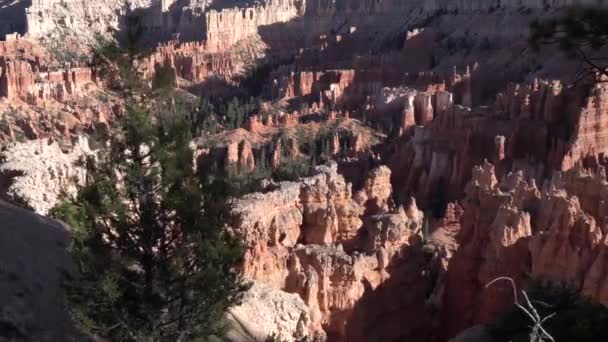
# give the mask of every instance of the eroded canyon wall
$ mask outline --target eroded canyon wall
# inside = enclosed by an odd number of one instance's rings
[[[491,107],[468,107],[450,104],[448,92],[438,92],[432,102],[436,114],[433,121],[424,126],[411,127],[409,133],[402,136],[400,142],[394,142],[387,155],[387,164],[394,170],[404,170],[400,177],[393,179],[395,188],[404,196],[414,195],[425,205],[442,207],[446,202],[460,198],[465,185],[470,180],[472,168],[487,159],[495,164],[499,180],[511,170],[522,170],[526,176],[540,182],[554,171],[565,171],[573,167],[575,163],[581,161],[589,168],[603,163],[603,156],[607,151],[604,143],[606,112],[603,108],[604,99],[608,96],[602,81],[591,86],[564,87],[558,82],[536,81],[528,85],[511,85],[497,96],[495,104]],[[404,122],[407,122],[408,112],[404,106]]]
[[[476,323],[487,323],[513,304],[512,289],[509,284],[498,284],[486,288],[486,284],[498,277],[506,276],[514,279],[519,287],[525,288],[532,281],[550,281],[579,290],[584,295],[600,303],[608,304],[605,285],[606,269],[606,259],[604,190],[606,186],[605,170],[601,168],[596,172],[586,170],[579,166],[565,173],[557,173],[540,188],[533,179],[525,178],[522,172],[511,173],[500,182],[496,179],[494,166],[488,163],[474,169],[472,181],[467,185],[466,195],[462,203],[464,211],[460,219],[458,240],[461,245],[450,261],[442,304],[442,323],[446,327],[444,339]]]
[[[265,192],[247,195],[234,202],[232,227],[244,237],[246,248],[244,272],[250,278],[270,284],[275,288],[299,294],[310,310],[311,321],[309,327],[310,331],[325,331],[332,341],[394,340],[400,338],[423,338],[428,332],[425,321],[420,319],[425,315],[424,292],[431,284],[420,272],[425,265],[419,252],[423,214],[413,201],[407,208],[394,208],[391,201],[390,169],[383,167],[373,170],[361,191],[353,193],[352,188],[337,171],[337,164],[318,167],[315,175],[297,182],[281,183]],[[410,292],[397,296],[399,300],[387,308],[381,304],[390,299],[392,291],[406,283],[411,285]],[[412,316],[412,323],[401,327],[396,320]],[[382,331],[374,328],[377,323],[391,328]],[[418,315],[410,316],[413,309]]]
[[[0,58],[0,97],[5,97],[11,99],[19,98],[32,102],[43,101],[47,99],[53,99],[59,101],[65,101],[70,95],[78,95],[89,84],[95,83],[96,79],[93,70],[87,66],[70,65],[63,66],[53,62],[47,51],[38,47],[34,41],[23,38],[17,34],[7,36],[6,40],[0,42],[0,50],[3,54]]]
[[[220,10],[211,10],[206,13],[205,27],[206,39],[210,52],[226,50],[241,40],[257,35],[260,27],[287,22],[297,17],[300,13],[300,0],[268,0],[260,4],[244,8],[228,8]]]

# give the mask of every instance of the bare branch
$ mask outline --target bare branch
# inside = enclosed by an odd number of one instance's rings
[[[514,303],[517,304],[518,304],[519,300],[518,301],[517,291],[515,283],[513,279],[509,277],[499,277],[486,284],[485,288],[487,288],[494,284],[495,283],[501,280],[505,280],[510,282],[512,286],[514,299]]]
[[[555,342],[554,338],[542,326],[543,323],[557,314],[553,313],[543,318],[540,315],[532,303],[527,293],[523,289],[521,292],[524,299],[524,304],[519,303],[515,281],[509,277],[499,277],[488,283],[485,287],[487,288],[498,281],[503,280],[510,282],[514,295],[514,305],[527,315],[533,325],[531,325],[530,340],[532,342],[537,342],[548,341]]]

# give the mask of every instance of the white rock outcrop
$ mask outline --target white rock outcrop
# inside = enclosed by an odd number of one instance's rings
[[[87,139],[80,136],[69,153],[64,153],[58,143],[45,138],[21,143],[10,143],[0,154],[0,195],[14,202],[22,204],[32,209],[38,214],[45,215],[56,205],[59,198],[63,193],[70,194],[75,194],[77,190],[77,184],[84,182],[86,174],[85,168],[77,163],[91,153]]]
[[[308,329],[310,318],[309,309],[302,299],[296,294],[291,294],[261,283],[254,283],[252,287],[245,295],[241,305],[231,308],[227,315],[232,324],[232,329],[226,337],[229,341],[241,342],[266,341],[268,337],[273,337],[278,341],[296,341],[315,338],[321,331],[315,332]]]

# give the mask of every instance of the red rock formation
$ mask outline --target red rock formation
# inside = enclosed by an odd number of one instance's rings
[[[226,154],[224,160],[224,169],[227,170],[231,170],[237,167],[237,166],[239,159],[239,143],[237,142],[231,142],[227,145],[227,149]]]
[[[311,72],[305,71],[296,73],[292,72],[286,75],[280,72],[274,75],[274,86],[272,90],[273,97],[280,99],[286,99],[294,97],[306,97],[311,96],[322,101],[327,104],[340,104],[344,103],[349,95],[353,95],[348,91],[355,91],[350,88],[355,80],[355,70],[333,70],[322,72]],[[359,73],[357,77],[359,80]]]
[[[291,113],[287,114],[281,112],[276,118],[275,123],[277,125],[287,126],[297,124],[299,121],[299,114],[296,112]]]
[[[445,113],[450,109],[451,109],[454,104],[452,93],[445,91],[441,90],[436,92],[436,98],[435,100],[436,106],[434,109],[437,115],[441,115]]]
[[[409,131],[416,125],[415,110],[412,97],[408,97],[408,101],[405,104],[403,109],[401,123],[400,127],[401,131],[401,135]]]
[[[20,34],[16,33],[7,34],[4,41],[0,41],[0,55],[5,56],[19,56],[23,59],[34,61],[39,61],[40,64],[48,64],[51,59],[48,53],[38,44],[32,40],[23,38]]]
[[[353,155],[357,155],[359,152],[363,151],[364,146],[364,142],[362,136],[358,134],[355,134],[355,135],[351,137],[349,152],[349,153]]]
[[[440,92],[435,95],[434,108],[439,108],[440,115],[424,127],[416,128],[413,134],[405,135],[400,142],[396,143],[390,155],[384,157],[393,171],[399,170],[401,176],[393,178],[394,186],[404,199],[413,192],[424,206],[436,205],[460,198],[465,185],[471,176],[470,170],[485,159],[494,161],[499,179],[514,169],[524,170],[525,176],[534,178],[538,181],[551,174],[552,170],[567,170],[581,160],[588,166],[596,166],[602,163],[602,155],[608,152],[604,143],[606,132],[603,105],[603,99],[608,97],[604,83],[599,83],[592,88],[590,95],[586,96],[585,87],[563,89],[558,82],[536,81],[532,84],[524,86],[512,85],[503,93],[499,94],[493,107],[470,108],[451,104],[449,93]],[[415,105],[415,116],[420,119],[421,114],[417,114]]]
[[[225,151],[223,163],[224,169],[230,172],[237,173],[246,173],[255,170],[255,160],[251,143],[247,140],[243,140],[239,142],[230,142],[224,147]]]
[[[339,137],[339,134],[336,132],[333,136],[331,141],[330,142],[330,153],[333,155],[337,155],[339,154],[341,149]]]
[[[260,131],[264,127],[264,123],[261,121],[260,116],[256,115],[253,115],[248,118],[244,128],[248,130],[248,131],[255,132]]]
[[[251,144],[247,140],[243,140],[239,145],[238,150],[239,148],[238,163],[238,167],[241,172],[251,172],[255,170],[255,161],[253,153]]]
[[[269,115],[266,123],[263,123],[259,115],[254,115],[248,118],[246,123],[244,124],[244,128],[252,132],[258,132],[262,131],[266,127],[270,127],[289,126],[298,124],[299,122],[300,113],[296,111],[289,114],[286,114],[282,112],[275,116]]]
[[[431,102],[432,98],[431,94],[425,93],[417,93],[414,99],[414,107],[416,122],[420,125],[424,126],[430,123],[433,119],[433,107]]]
[[[279,139],[275,142],[274,147],[272,152],[271,161],[271,165],[273,169],[276,169],[280,167],[282,159],[282,151],[281,140]]]
[[[0,48],[8,53],[0,57],[0,99],[5,98],[0,103],[0,111],[8,113],[3,115],[3,119],[12,127],[16,127],[29,139],[36,139],[44,137],[57,137],[70,138],[71,133],[77,133],[77,129],[88,129],[102,133],[108,131],[101,126],[107,125],[114,116],[113,110],[109,107],[112,103],[101,103],[97,100],[82,99],[88,92],[88,87],[95,87],[95,77],[93,72],[90,68],[80,67],[70,67],[57,71],[49,71],[50,65],[49,58],[38,46],[27,40],[21,38],[0,43]],[[83,107],[77,108],[85,113],[72,113],[74,104]],[[40,112],[41,107],[49,110]]]
[[[15,97],[21,94],[26,96],[30,94],[34,93],[33,89],[35,82],[35,76],[30,64],[25,61],[8,61],[4,56],[0,60],[0,96],[11,98]]]
[[[266,281],[279,287],[283,287],[284,279],[280,280],[280,274],[286,270],[285,261],[281,256],[287,253],[286,248],[294,247],[299,240],[306,240],[312,242],[331,242],[339,240],[338,236],[350,236],[360,228],[361,222],[359,218],[360,210],[356,203],[351,199],[350,186],[345,183],[344,178],[338,175],[335,166],[331,168],[321,168],[319,174],[300,183],[285,183],[280,189],[264,194],[250,194],[236,201],[234,213],[235,221],[234,226],[240,231],[244,232],[248,248],[245,264],[245,273],[254,278]],[[269,266],[264,266],[269,252],[275,256],[268,263],[272,265],[282,264],[282,270],[274,270]],[[341,207],[336,210],[336,204]]]
[[[298,142],[295,138],[289,138],[287,141],[286,151],[286,155],[292,160],[294,160],[298,158],[300,154]]]
[[[265,46],[271,38],[266,37],[265,41],[261,41],[258,30],[262,27],[289,21],[297,16],[299,12],[297,1],[291,0],[272,0],[262,4],[255,4],[250,7],[244,8],[235,7],[207,10],[204,6],[201,10],[202,14],[201,27],[196,27],[197,32],[183,32],[188,36],[196,36],[205,35],[203,40],[180,42],[178,33],[176,39],[161,43],[153,54],[141,61],[140,68],[144,76],[151,79],[155,72],[161,67],[168,67],[179,77],[194,83],[200,83],[215,77],[228,81],[234,76],[238,76],[243,72],[245,67],[253,63],[258,57],[262,56]],[[162,30],[167,29],[163,23]]]
[[[233,208],[233,228],[243,234],[247,247],[244,266],[245,274],[249,277],[271,284],[276,288],[299,294],[309,308],[313,326],[322,326],[331,338],[341,342],[350,334],[348,341],[364,341],[369,333],[369,323],[364,318],[391,316],[385,308],[372,303],[364,305],[372,311],[367,311],[361,306],[368,296],[386,296],[389,292],[383,287],[394,289],[391,279],[402,279],[404,273],[410,282],[420,276],[420,265],[416,262],[409,264],[409,272],[398,272],[415,253],[407,251],[409,245],[419,246],[423,215],[417,208],[414,202],[405,209],[390,211],[390,171],[385,167],[374,170],[364,189],[353,199],[351,187],[338,173],[335,165],[319,167],[315,176],[303,179],[297,183],[284,183],[270,192],[247,195],[235,201]],[[405,296],[399,310],[407,311],[413,304],[423,311],[422,296]],[[422,321],[418,320],[407,328],[394,330],[387,335],[406,336]],[[366,214],[365,205],[371,203],[374,210]],[[415,288],[423,290],[425,282],[419,282]],[[364,250],[364,255],[351,251],[355,249]],[[359,327],[355,329],[346,329],[348,324]]]
[[[151,79],[156,71],[161,67],[169,67],[177,76],[191,82],[198,83],[202,82],[213,76],[229,79],[231,76],[239,74],[244,65],[242,60],[228,52],[210,52],[206,42],[189,42],[169,41],[158,46],[154,53],[139,61],[139,68],[145,78]]]
[[[6,97],[10,99],[19,98],[34,104],[51,99],[58,101],[64,101],[70,96],[79,94],[85,85],[96,81],[92,69],[85,67],[75,67],[67,66],[58,71],[51,71],[50,57],[42,49],[26,39],[17,37],[0,43],[0,48],[4,53],[0,58],[0,97]]]
[[[258,29],[263,26],[266,26],[277,23],[286,22],[296,17],[299,13],[298,6],[298,2],[293,0],[271,0],[266,3],[246,8],[226,8],[219,11],[213,10],[206,13],[205,28],[209,52],[224,51],[230,48],[237,43],[242,40],[258,34]]]
[[[463,202],[464,213],[460,220],[461,229],[458,239],[461,245],[450,261],[443,299],[442,314],[442,324],[447,327],[445,337],[450,336],[475,323],[485,323],[493,319],[497,313],[509,307],[513,301],[510,287],[500,285],[486,289],[484,285],[499,276],[511,276],[519,285],[525,287],[531,279],[544,280],[565,284],[602,303],[608,303],[608,297],[603,281],[607,271],[604,267],[606,246],[604,226],[606,221],[605,209],[598,210],[598,202],[602,207],[608,192],[599,190],[608,186],[604,175],[600,172],[591,172],[578,167],[564,174],[556,173],[551,181],[546,184],[542,191],[538,190],[534,181],[525,181],[522,172],[509,174],[499,185],[494,175],[494,167],[488,163],[473,172],[473,177],[467,188],[467,194]],[[581,184],[595,184],[598,189],[594,190]]]
[[[608,108],[608,87],[605,82],[600,82],[595,85],[586,99],[582,108],[577,113],[574,123],[574,127],[571,138],[568,142],[566,153],[561,162],[561,170],[567,170],[575,165],[579,160],[583,160],[587,166],[594,167],[604,162],[603,157],[608,151],[608,119],[606,115]],[[557,121],[561,119],[558,114],[560,109],[559,102],[555,103],[550,109],[554,111],[546,113],[549,120]]]
[[[366,211],[371,214],[388,211],[393,205],[391,202],[392,187],[390,181],[391,171],[386,167],[380,167],[373,170],[372,171],[364,183],[363,188],[356,195],[357,202],[363,205]]]

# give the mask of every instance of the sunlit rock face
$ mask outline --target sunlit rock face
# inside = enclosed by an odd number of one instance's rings
[[[18,34],[12,34],[5,37],[5,41],[0,41],[0,50],[2,54],[0,58],[0,98],[6,98],[10,100],[20,99],[29,103],[41,105],[47,100],[64,102],[85,92],[88,86],[95,86],[96,80],[93,69],[82,63],[75,61],[69,64],[59,65],[52,55],[33,40],[25,38]]]
[[[494,105],[470,108],[452,103],[448,92],[438,92],[433,95],[431,111],[442,112],[424,126],[413,126],[414,120],[406,120],[419,114],[408,112],[409,104],[405,101],[403,134],[400,140],[396,140],[386,157],[388,166],[393,170],[393,185],[398,196],[406,197],[413,192],[423,206],[435,208],[441,213],[447,202],[463,198],[465,186],[472,177],[473,168],[487,160],[495,165],[496,178],[500,179],[512,171],[522,170],[526,178],[533,179],[540,184],[555,171],[568,171],[580,162],[585,166],[594,168],[605,163],[604,156],[607,152],[605,103],[608,96],[604,82],[574,87],[564,85],[558,81],[543,81],[537,80],[529,84],[511,84],[497,95]]]
[[[531,279],[549,281],[568,285],[596,301],[606,304],[607,298],[603,281],[605,274],[605,233],[606,215],[604,207],[607,183],[604,168],[597,171],[588,171],[579,166],[564,173],[557,173],[539,189],[533,179],[525,179],[522,172],[509,174],[500,183],[496,180],[494,167],[490,163],[474,169],[472,181],[467,185],[466,196],[462,202],[464,211],[460,219],[458,241],[461,245],[449,261],[442,306],[442,321],[449,328],[444,336],[448,337],[476,323],[488,323],[499,313],[513,304],[511,285],[496,284],[488,288],[484,286],[496,278],[504,276],[513,278],[518,286],[526,287]]]
[[[232,327],[224,338],[234,342],[248,342],[263,341],[272,336],[281,341],[294,341],[306,339],[316,341],[323,341],[326,337],[324,331],[319,329],[315,330],[310,324],[310,309],[298,295],[284,292],[265,284],[255,282],[245,294],[241,304],[228,310],[227,317],[232,322]]]
[[[413,201],[407,208],[394,208],[391,201],[390,169],[381,167],[371,172],[364,188],[353,197],[351,187],[338,172],[335,163],[317,168],[315,175],[297,182],[282,183],[266,192],[247,195],[235,201],[233,208],[233,229],[244,237],[247,246],[244,267],[245,274],[250,278],[270,284],[275,288],[300,295],[310,311],[310,329],[322,329],[333,339],[362,341],[378,332],[365,320],[391,316],[371,298],[384,298],[400,281],[417,282],[422,264],[418,250],[421,244],[421,232],[424,216]],[[423,296],[417,297],[430,284],[421,280],[394,310],[401,311],[415,306],[424,311]],[[393,328],[386,336],[417,336],[424,333],[421,320],[406,329]]]

